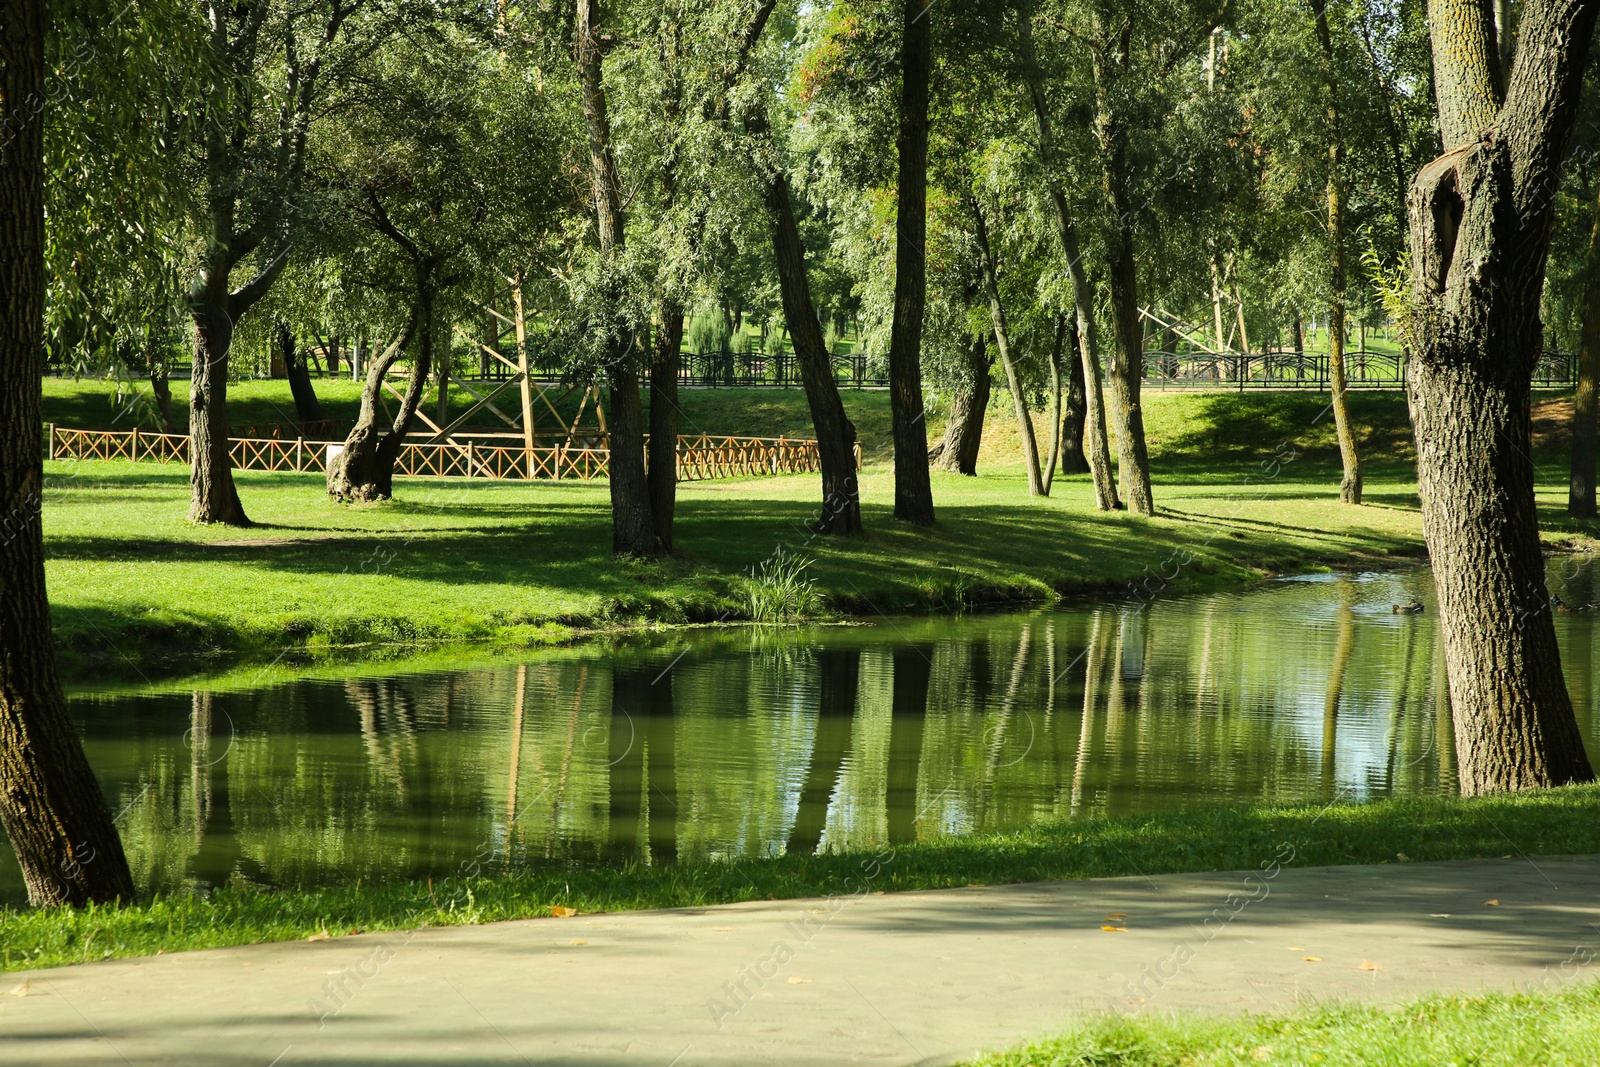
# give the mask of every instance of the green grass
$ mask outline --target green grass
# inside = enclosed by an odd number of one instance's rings
[[[820,613],[836,617],[958,611],[989,605],[1046,603],[1076,594],[1153,595],[1235,584],[1274,574],[1333,566],[1372,567],[1423,554],[1403,397],[1365,393],[1354,399],[1367,447],[1367,507],[1341,507],[1331,421],[1318,394],[1152,393],[1145,405],[1159,515],[1150,519],[1096,512],[1085,476],[1061,479],[1048,499],[1028,498],[1016,444],[1016,422],[998,407],[990,414],[979,478],[934,475],[939,525],[925,531],[892,520],[893,474],[881,456],[890,434],[884,393],[847,396],[870,457],[861,478],[866,535],[847,541],[807,536],[818,505],[815,476],[736,479],[680,485],[675,559],[648,563],[617,561],[610,554],[609,499],[606,484],[400,479],[395,502],[374,506],[339,506],[326,497],[319,475],[243,473],[236,476],[252,529],[196,527],[187,522],[188,476],[184,467],[116,462],[48,463],[44,520],[57,645],[70,678],[142,679],[279,662],[301,665],[398,656],[452,644],[513,650],[616,627],[743,620],[751,614],[747,577],[780,548],[809,558]],[[799,433],[807,416],[798,392],[702,390],[687,394],[685,426],[720,432]],[[1539,453],[1541,518],[1552,542],[1585,543],[1585,528],[1564,519],[1564,456],[1548,441]]]
[[[1600,983],[1587,979],[1557,988],[1513,995],[1436,995],[1392,1008],[1347,1005],[1312,1008],[1280,1015],[1215,1018],[1193,1015],[1127,1018],[1101,1017],[1082,1021],[1055,1037],[973,1061],[974,1067],[1254,1067],[1264,1064],[1292,1064],[1301,1067],[1372,1067],[1376,1065],[1428,1065],[1432,1067],[1564,1067],[1593,1064],[1600,1044]]]
[[[9,970],[187,949],[302,938],[325,929],[331,934],[548,916],[555,905],[588,913],[859,892],[863,873],[876,866],[872,889],[898,891],[1053,879],[1245,869],[1286,841],[1295,846],[1295,867],[1389,862],[1403,851],[1411,860],[1449,860],[1510,853],[1537,855],[1600,852],[1600,785],[1494,797],[1390,800],[1361,805],[1204,810],[1039,826],[1011,833],[965,836],[900,847],[889,855],[782,856],[770,859],[614,869],[556,866],[492,878],[449,877],[428,883],[285,890],[227,889],[206,898],[184,897],[147,901],[122,909],[46,909],[0,912],[0,952]]]

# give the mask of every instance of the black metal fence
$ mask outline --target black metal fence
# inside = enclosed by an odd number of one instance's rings
[[[1166,388],[1308,389],[1325,390],[1330,387],[1327,355],[1288,352],[1245,355],[1202,353],[1146,352],[1144,382],[1149,387]],[[1345,354],[1347,386],[1357,389],[1400,389],[1406,384],[1405,360],[1396,354],[1357,351]],[[1576,382],[1577,356],[1548,350],[1541,355],[1532,381],[1536,387],[1551,388],[1569,386]]]

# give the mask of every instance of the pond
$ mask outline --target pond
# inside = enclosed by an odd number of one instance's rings
[[[307,678],[251,690],[76,695],[71,706],[120,828],[139,889],[173,893],[241,882],[288,887],[445,876],[474,854],[492,853],[491,870],[574,863],[671,862],[841,849],[1027,826],[1035,822],[1189,807],[1372,798],[1455,789],[1452,735],[1428,571],[1310,576],[1229,593],[1073,607],[1031,614],[928,620],[887,619],[862,627],[678,632],[614,644],[528,653],[523,659],[456,670],[380,675],[365,667],[337,680]],[[1600,754],[1593,666],[1596,616],[1557,615],[1565,667],[1591,753]],[[1588,567],[1552,567],[1552,588],[1574,603],[1591,601]],[[14,858],[0,845],[0,900],[25,900]],[[1394,615],[1390,606],[1417,597],[1430,607],[1424,615]]]

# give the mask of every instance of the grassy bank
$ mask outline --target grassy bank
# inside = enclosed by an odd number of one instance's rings
[[[188,949],[369,931],[549,916],[556,907],[587,913],[855,893],[863,890],[899,891],[1051,879],[1250,869],[1285,842],[1294,845],[1296,867],[1391,862],[1402,852],[1411,860],[1450,860],[1514,852],[1538,855],[1600,852],[1600,785],[1509,796],[1396,800],[1361,805],[1208,810],[1043,826],[1013,833],[966,836],[904,846],[869,857],[844,854],[658,867],[534,869],[499,878],[440,878],[428,883],[293,890],[223,890],[206,899],[178,898],[144,902],[126,909],[50,909],[0,913],[0,957],[11,970]]]
[[[676,558],[647,564],[610,558],[609,499],[606,484],[400,479],[396,501],[373,507],[339,507],[324,495],[320,475],[238,474],[241,497],[256,526],[243,530],[187,524],[188,476],[184,467],[97,461],[48,464],[44,517],[57,642],[69,677],[138,679],[247,665],[379,658],[455,643],[515,650],[598,628],[743,619],[749,614],[749,573],[781,547],[805,555],[823,614],[864,617],[1050,601],[1071,595],[1155,595],[1243,582],[1266,575],[1329,566],[1369,567],[1423,554],[1403,398],[1386,393],[1355,397],[1367,449],[1367,507],[1347,508],[1336,503],[1337,461],[1323,398],[1314,394],[1155,394],[1146,405],[1159,515],[1150,519],[1095,512],[1085,476],[1059,479],[1051,498],[1029,498],[1019,461],[1014,420],[992,411],[978,477],[934,476],[939,525],[926,531],[891,519],[892,473],[881,457],[889,439],[886,396],[866,392],[848,396],[870,458],[860,478],[867,534],[846,542],[807,536],[818,492],[814,475],[688,483],[680,487]],[[797,393],[703,390],[686,400],[686,422],[721,432],[787,432],[804,423],[804,401]],[[1541,504],[1552,541],[1582,537],[1559,513],[1565,498],[1559,442],[1540,440]]]
[[[1307,1009],[1290,1014],[1224,1019],[1191,1016],[1124,1019],[1106,1017],[1080,1023],[1055,1037],[974,1061],[973,1067],[1255,1067],[1267,1063],[1330,1067],[1367,1067],[1371,1065],[1474,1065],[1478,1067],[1563,1067],[1592,1064],[1600,1044],[1600,984],[1588,978],[1553,989],[1515,995],[1433,996],[1396,1007],[1340,1006]]]

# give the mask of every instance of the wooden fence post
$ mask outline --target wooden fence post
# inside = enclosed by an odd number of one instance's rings
[[[299,472],[303,470],[304,451],[304,441],[303,437],[297,437],[296,441],[295,460],[295,471]]]
[[[130,455],[131,461],[137,461],[140,436],[138,427],[136,425],[132,431]]]
[[[474,477],[475,455],[475,449],[474,442],[468,440],[466,448],[466,476],[470,478]]]

